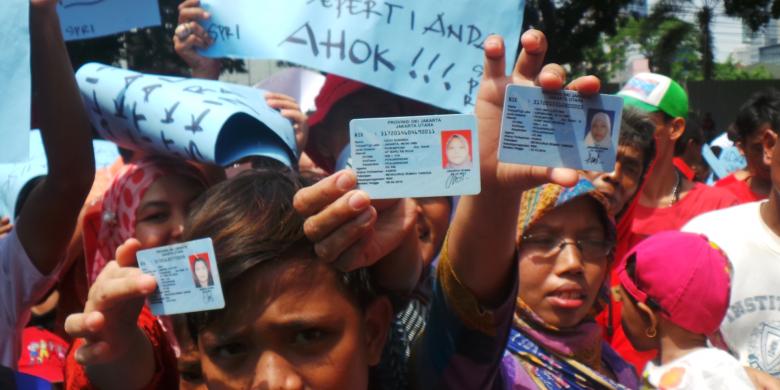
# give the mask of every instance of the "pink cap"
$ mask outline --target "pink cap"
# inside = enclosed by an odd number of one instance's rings
[[[659,306],[660,315],[677,325],[689,331],[699,334],[710,335],[718,329],[728,309],[730,292],[731,266],[726,256],[720,248],[702,235],[674,231],[660,233],[650,237],[637,245],[622,259],[618,271],[618,277],[621,285],[636,301],[646,303],[651,300]],[[627,270],[628,262],[635,259],[635,266],[632,277]]]

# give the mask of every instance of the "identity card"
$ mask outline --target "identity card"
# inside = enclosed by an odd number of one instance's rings
[[[168,315],[219,309],[224,308],[225,304],[211,238],[206,238],[188,242],[139,251],[137,255],[138,266],[144,273],[154,276],[157,281],[157,288],[149,298],[149,304],[153,315]]]
[[[480,193],[479,149],[476,122],[474,115],[445,115],[360,119],[350,121],[351,163],[357,175],[358,187],[375,199],[471,195]]]
[[[564,167],[592,171],[611,172],[614,168],[619,137],[623,101],[621,97],[603,94],[585,98],[575,91],[544,92],[541,88],[509,85],[506,92],[502,122],[498,157],[501,162],[551,167]]]

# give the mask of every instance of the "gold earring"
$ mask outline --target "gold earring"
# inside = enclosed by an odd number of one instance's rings
[[[655,328],[656,327],[650,327],[646,329],[646,336],[649,338],[654,338],[657,336],[657,332]]]

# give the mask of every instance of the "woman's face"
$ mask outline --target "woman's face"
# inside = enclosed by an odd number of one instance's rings
[[[608,257],[592,258],[584,258],[583,253],[574,245],[567,245],[556,254],[548,257],[529,240],[521,241],[519,268],[519,289],[518,296],[538,315],[548,324],[561,328],[567,328],[575,326],[581,322],[589,312],[597,297],[608,269]],[[595,202],[586,196],[582,196],[555,209],[541,218],[526,234],[534,236],[534,241],[543,240],[550,242],[585,240],[596,242],[605,241],[605,230]]]
[[[136,211],[135,238],[141,242],[143,248],[151,248],[180,242],[184,223],[191,204],[205,189],[202,185],[193,179],[180,176],[164,176],[153,183],[146,191]]]
[[[593,139],[597,142],[599,142],[606,138],[610,130],[608,121],[604,117],[603,115],[597,115],[593,117],[591,125],[591,132]]]
[[[469,156],[468,145],[462,138],[458,137],[452,137],[447,144],[447,159],[451,164],[456,165],[461,165],[469,161]]]
[[[209,283],[209,271],[208,267],[204,261],[199,260],[194,262],[194,270],[196,278],[198,281],[199,286],[203,287],[207,287]]]
[[[347,297],[338,284],[338,275],[325,264],[311,260],[287,260],[283,259],[254,267],[232,283],[226,294],[226,309],[199,334],[199,346],[204,376],[210,389],[283,389],[364,390],[368,388],[368,367],[378,363],[393,311],[387,299],[377,299],[364,313]]]

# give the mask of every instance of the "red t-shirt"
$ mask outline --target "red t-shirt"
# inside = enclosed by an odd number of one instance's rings
[[[707,186],[696,182],[694,188],[689,191],[686,196],[672,206],[664,208],[652,208],[636,203],[633,215],[631,228],[628,237],[619,237],[620,241],[627,238],[629,249],[652,234],[661,232],[681,229],[687,222],[700,214],[729,207],[740,204],[739,200],[727,190]]]
[[[67,342],[55,334],[43,328],[32,327],[28,327],[23,330],[22,337],[22,352],[18,364],[19,372],[38,377],[46,380],[51,383],[58,383],[63,382],[63,368],[65,364],[66,354],[69,346]]]
[[[164,332],[157,319],[153,316],[148,307],[144,306],[139,316],[137,323],[152,345],[156,367],[155,373],[152,379],[145,389],[179,389],[179,377],[175,353],[167,340]],[[65,389],[94,389],[87,376],[84,367],[75,361],[75,351],[84,343],[84,339],[78,339],[73,344],[65,362]]]
[[[618,285],[617,278],[617,265],[633,246],[653,234],[665,231],[681,229],[688,221],[701,214],[739,204],[739,200],[727,190],[707,186],[697,182],[694,187],[687,195],[674,205],[666,208],[651,208],[640,205],[637,196],[619,221],[617,228],[617,241],[615,259],[611,272],[610,281],[614,296],[614,291]],[[622,303],[611,299],[612,318],[609,320],[609,310],[605,310],[597,319],[600,324],[605,327],[611,323],[613,332],[611,336],[604,332],[605,338],[610,344],[625,360],[634,365],[638,372],[642,372],[646,364],[655,357],[657,350],[641,352],[634,349],[622,328],[621,317]]]
[[[757,194],[751,190],[749,185],[746,180],[739,180],[733,173],[715,183],[715,187],[722,188],[730,192],[739,199],[740,204],[749,203],[765,199],[768,197]]]

